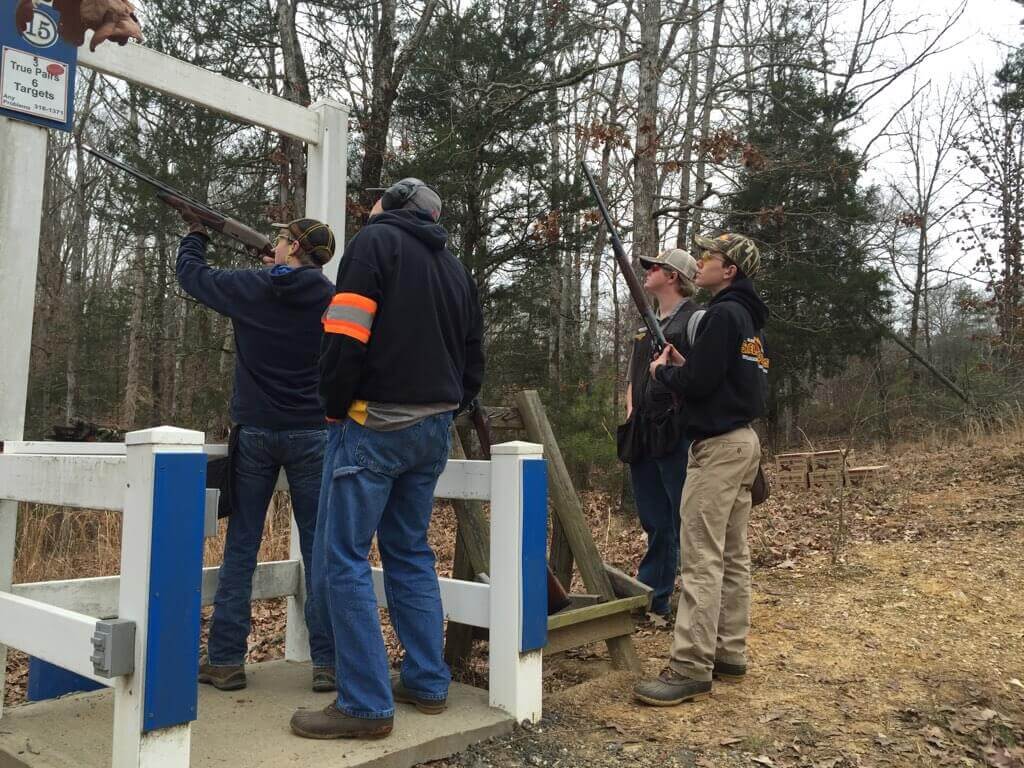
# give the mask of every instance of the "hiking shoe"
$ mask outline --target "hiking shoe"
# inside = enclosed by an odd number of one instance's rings
[[[331,692],[337,690],[335,672],[334,668],[330,667],[313,666],[312,671],[312,690],[315,692]]]
[[[206,661],[200,664],[198,678],[198,682],[211,685],[221,691],[234,691],[246,688],[247,682],[244,665],[226,666],[213,665]]]
[[[419,712],[429,715],[438,715],[445,711],[446,707],[446,698],[439,700],[425,699],[417,696],[403,685],[400,674],[393,674],[391,677],[391,683],[394,700],[401,703],[413,704]]]
[[[342,738],[361,739],[377,739],[385,737],[390,734],[393,728],[393,717],[374,719],[352,717],[342,713],[333,702],[321,710],[310,710],[300,709],[293,714],[290,724],[292,730],[297,736],[313,739],[338,739]]]
[[[733,664],[716,660],[713,667],[713,677],[722,680],[732,682],[738,682],[743,680],[747,672],[747,668],[745,664]]]
[[[633,692],[636,699],[646,704],[654,706],[674,706],[687,701],[694,701],[704,699],[709,697],[712,687],[711,681],[698,681],[681,675],[667,666],[656,679],[642,681],[634,687]]]

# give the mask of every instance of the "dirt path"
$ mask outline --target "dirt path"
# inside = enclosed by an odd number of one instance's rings
[[[836,506],[828,499],[777,498],[761,524],[770,528],[767,546],[780,542],[771,532],[786,529],[790,539],[774,557],[776,565],[755,571],[749,677],[742,684],[716,684],[711,700],[669,709],[641,708],[630,699],[631,677],[621,673],[607,673],[606,656],[555,660],[546,666],[556,688],[558,680],[583,682],[554,692],[545,700],[547,719],[538,729],[472,751],[449,764],[461,766],[761,766],[831,768],[859,766],[990,766],[1024,768],[1024,450],[1021,442],[994,441],[967,451],[910,454],[887,486],[846,497],[854,542],[837,568],[825,554],[799,555],[822,544],[829,532],[819,530]],[[650,674],[661,669],[671,638],[664,629],[640,632],[637,646]]]

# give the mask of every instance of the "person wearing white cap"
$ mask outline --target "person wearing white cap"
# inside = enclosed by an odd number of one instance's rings
[[[648,367],[653,356],[651,342],[646,329],[641,329],[634,339],[627,390],[627,422],[618,429],[619,458],[630,466],[631,481],[639,518],[647,536],[647,550],[639,566],[637,578],[653,589],[651,612],[669,619],[679,557],[680,504],[685,479],[689,441],[685,436],[686,412],[684,403],[663,385],[651,378]],[[693,299],[697,263],[691,255],[682,249],[675,248],[664,251],[655,259],[639,259],[646,272],[644,287],[656,299],[662,328],[667,340],[678,349],[689,349],[688,329],[699,322],[700,306]]]

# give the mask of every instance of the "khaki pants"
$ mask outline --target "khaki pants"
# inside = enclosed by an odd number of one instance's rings
[[[749,426],[721,435],[695,442],[690,450],[681,509],[681,535],[682,586],[669,665],[677,672],[694,680],[710,681],[714,659],[734,664],[746,664],[746,638],[749,627],[750,591],[750,560],[747,532],[751,503],[751,487],[759,465],[761,450],[757,433]]]

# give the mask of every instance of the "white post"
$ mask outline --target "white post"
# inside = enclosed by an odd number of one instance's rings
[[[0,315],[4,320],[3,363],[0,367],[0,440],[19,440],[23,439],[28,383],[30,354],[46,160],[47,130],[31,124],[0,117],[0,189]],[[0,590],[9,591],[12,583],[18,506],[17,502],[0,500]],[[0,715],[2,715],[7,649],[0,645]]]
[[[114,692],[113,768],[188,768],[190,747],[190,721],[195,719],[199,607],[201,596],[203,523],[205,502],[205,476],[204,433],[161,426],[153,429],[129,433],[126,437],[126,488],[123,515],[119,618],[136,622],[134,674],[115,679]]]
[[[310,661],[310,651],[308,629],[305,621],[304,610],[306,594],[306,588],[298,528],[293,516],[291,520],[290,533],[290,559],[298,561],[300,569],[298,589],[295,595],[288,596],[287,601],[286,633],[285,640],[285,657],[287,661],[300,662]]]
[[[510,713],[518,722],[539,720],[542,713],[542,658],[547,626],[546,565],[546,532],[547,510],[546,469],[541,445],[521,442],[512,442],[493,446],[491,452],[491,496],[489,688],[489,704]]]
[[[336,235],[336,255],[323,271],[333,282],[336,278],[344,244],[346,203],[348,109],[342,104],[330,98],[315,102],[310,108],[319,117],[320,137],[318,143],[309,145],[305,215],[327,223]],[[304,614],[304,607],[306,592],[298,530],[293,517],[290,530],[290,559],[300,562],[300,585],[296,595],[288,597],[285,650],[285,660],[300,662],[310,660],[309,639]]]
[[[309,144],[306,198],[306,216],[322,221],[330,225],[336,237],[336,257],[324,268],[324,272],[333,282],[336,278],[344,244],[346,207],[348,109],[341,102],[324,98],[309,107],[320,117],[320,139],[318,144]]]

